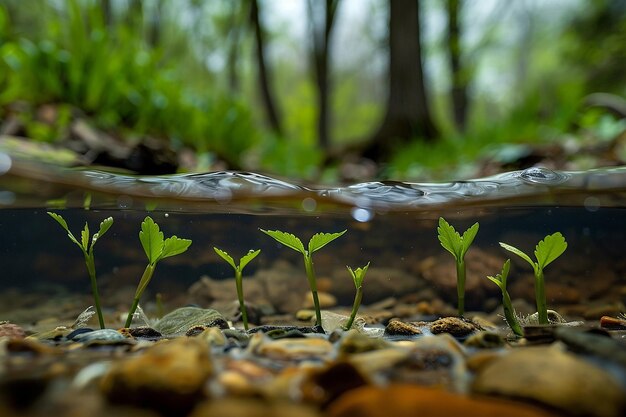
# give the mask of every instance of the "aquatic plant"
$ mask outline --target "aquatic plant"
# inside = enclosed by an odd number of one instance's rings
[[[336,233],[318,233],[312,236],[308,244],[308,250],[305,249],[301,240],[292,234],[276,230],[275,231],[259,229],[264,233],[273,238],[280,243],[302,254],[304,259],[304,263],[307,277],[313,299],[316,315],[316,325],[321,325],[321,314],[317,289],[316,278],[312,260],[312,254],[326,245],[344,234],[346,230]]]
[[[163,233],[151,217],[147,216],[142,222],[139,237],[143,248],[148,259],[148,263],[141,278],[134,297],[133,303],[130,309],[125,323],[125,327],[130,327],[133,316],[139,303],[140,298],[152,277],[157,263],[162,259],[180,254],[185,252],[191,244],[192,240],[179,238],[175,235],[165,239]]]
[[[510,296],[506,288],[506,284],[510,268],[510,259],[507,259],[504,264],[501,273],[496,275],[495,277],[491,276],[487,276],[487,278],[496,284],[500,289],[502,293],[503,306],[505,317],[507,323],[516,336],[523,336],[523,331],[513,308]]]
[[[261,250],[251,250],[241,258],[238,265],[236,265],[233,258],[226,252],[214,246],[214,251],[229,264],[232,266],[235,272],[235,280],[240,309],[245,330],[248,331],[248,325],[247,312],[245,307],[245,303],[243,295],[242,276],[243,268],[259,254]]]
[[[439,224],[437,229],[438,233],[438,238],[443,248],[452,254],[456,261],[457,280],[458,314],[464,316],[464,307],[466,271],[466,267],[464,258],[467,251],[471,245],[479,229],[478,221],[465,231],[462,236],[442,217],[439,217]]]
[[[68,227],[67,223],[61,215],[51,212],[46,213],[56,220],[67,233],[70,240],[76,244],[80,248],[83,253],[88,273],[90,278],[93,297],[100,327],[104,330],[105,324],[101,308],[96,276],[94,253],[94,247],[99,238],[103,236],[109,229],[113,223],[113,218],[109,217],[103,220],[100,224],[98,232],[93,235],[90,240],[90,233],[87,221],[81,233],[81,237],[80,241],[72,234]]]
[[[352,310],[350,317],[347,323],[346,322],[345,331],[350,330],[355,319],[356,315],[361,303],[363,294],[362,289],[362,284],[366,273],[369,267],[370,263],[369,263],[362,268],[358,268],[354,270],[348,266],[347,267],[348,270],[353,279],[356,288],[356,292]]]
[[[543,269],[549,264],[559,257],[567,249],[567,242],[559,231],[551,235],[548,235],[536,245],[534,253],[537,261],[533,261],[526,253],[510,245],[500,242],[499,243],[501,247],[517,255],[529,263],[533,268],[535,279],[535,293],[538,318],[540,324],[549,324],[545,293],[544,274]]]

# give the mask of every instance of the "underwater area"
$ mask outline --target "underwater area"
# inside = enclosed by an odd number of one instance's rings
[[[626,230],[626,167],[570,172],[533,168],[470,181],[431,183],[371,182],[338,187],[297,184],[252,173],[229,171],[156,177],[141,177],[88,170],[67,170],[18,160],[2,154],[0,158],[0,264],[2,268],[0,299],[0,412],[3,416],[76,415],[261,415],[345,416],[412,415],[420,408],[424,415],[622,416],[626,409],[626,261],[623,255]],[[538,244],[559,232],[567,245],[543,263],[548,322],[542,324],[535,270],[523,257],[504,249],[500,242],[516,247],[534,260],[542,256]],[[166,237],[174,236],[192,241],[177,255],[153,263],[144,240],[150,233],[145,217],[149,215]],[[108,216],[114,221],[92,244],[104,328],[100,329],[85,258],[75,246],[89,245],[80,232],[86,222],[92,235]],[[460,295],[455,258],[438,237],[449,226],[470,241],[465,258],[464,311],[458,305]],[[319,313],[311,294],[310,279],[297,244],[263,231],[283,231],[299,237],[314,266]],[[490,277],[501,280],[506,259],[511,259],[506,290],[522,333],[514,330],[503,304],[503,290]],[[248,250],[261,250],[241,267],[244,308],[239,304],[234,269]],[[73,243],[48,211],[61,216],[78,241]],[[340,233],[344,235],[323,235],[318,247],[306,245],[316,233]],[[151,278],[137,291],[147,263],[153,266]],[[474,240],[462,233],[478,222]],[[134,298],[139,299],[137,313],[127,316]],[[234,258],[233,268],[214,246]],[[354,306],[358,308],[353,325],[346,326]],[[353,301],[361,288],[360,306]]]

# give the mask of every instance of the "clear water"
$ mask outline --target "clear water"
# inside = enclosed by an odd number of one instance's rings
[[[16,160],[0,154],[0,260],[4,290],[15,288],[20,297],[31,292],[74,292],[90,294],[81,253],[45,212],[52,209],[62,214],[76,234],[86,220],[93,230],[108,215],[116,219],[112,229],[96,246],[98,278],[105,294],[134,290],[145,261],[138,237],[139,226],[145,215],[151,215],[168,237],[173,234],[194,240],[189,252],[160,264],[157,275],[150,285],[150,291],[181,295],[203,275],[226,279],[233,275],[211,249],[216,245],[237,257],[251,249],[262,248],[262,253],[246,270],[246,275],[271,266],[280,258],[300,267],[300,256],[259,232],[259,228],[289,231],[307,240],[313,233],[349,230],[344,236],[321,251],[315,260],[319,276],[331,276],[334,269],[371,263],[373,267],[399,269],[418,278],[421,262],[431,258],[438,262],[446,256],[436,237],[437,219],[442,215],[460,231],[478,220],[481,228],[473,246],[502,259],[510,256],[499,249],[498,241],[505,241],[531,253],[535,243],[549,232],[561,231],[569,243],[567,252],[545,276],[579,292],[579,302],[618,305],[626,295],[626,263],[623,258],[626,229],[626,167],[579,172],[557,172],[536,168],[481,179],[437,184],[373,182],[337,187],[303,185],[251,173],[225,172],[157,177],[139,177],[94,171],[65,170]],[[378,301],[376,288],[366,288],[364,302]],[[452,303],[455,294],[442,294],[445,290],[433,283],[433,291]],[[468,309],[485,308],[483,300],[478,306],[467,300]],[[490,294],[497,302],[499,294],[494,286]],[[392,295],[400,299],[407,295],[398,290]],[[352,299],[338,299],[341,304],[350,305]],[[520,272],[530,272],[520,264]]]

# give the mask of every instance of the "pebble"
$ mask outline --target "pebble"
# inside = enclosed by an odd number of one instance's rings
[[[389,348],[391,345],[383,339],[370,337],[354,329],[352,329],[342,334],[337,348],[339,357],[351,354],[360,353]]]
[[[617,318],[609,316],[602,316],[600,319],[600,326],[603,328],[613,330],[626,330],[626,320],[621,318]]]
[[[17,339],[23,339],[26,335],[24,330],[19,326],[15,324],[7,322],[2,322],[0,325],[0,337],[5,337]]]
[[[536,407],[515,402],[489,398],[473,398],[468,396],[455,394],[439,389],[422,387],[404,384],[393,384],[387,387],[367,386],[355,389],[346,393],[328,407],[326,416],[331,417],[350,417],[354,416],[367,417],[412,417],[416,416],[439,417],[459,416],[468,417],[502,416],[511,417],[555,417],[555,415]]]
[[[225,329],[229,328],[228,324],[222,315],[218,311],[211,309],[204,309],[196,307],[181,307],[169,313],[162,318],[154,325],[154,329],[164,335],[176,335],[185,333],[196,326],[217,327],[221,329]]]
[[[472,386],[473,392],[488,395],[496,395],[513,398],[517,398],[539,403],[576,415],[599,417],[619,417],[624,415],[626,402],[623,388],[612,376],[603,370],[571,354],[555,347],[546,347],[540,346],[514,350],[505,355],[491,361],[477,374]]]
[[[121,333],[115,330],[111,329],[99,329],[93,331],[80,333],[75,335],[72,340],[79,342],[85,343],[96,342],[125,342],[129,341]]]
[[[464,345],[470,347],[486,349],[498,348],[504,346],[506,342],[502,336],[495,332],[489,331],[481,331],[471,335],[464,341]]]
[[[314,408],[305,404],[298,404],[284,400],[274,400],[255,398],[224,398],[224,399],[205,401],[195,408],[189,417],[238,417],[242,416],[251,417],[264,417],[268,416],[279,417],[320,417],[319,412]]]
[[[323,358],[329,355],[333,350],[333,345],[327,339],[310,337],[306,338],[289,338],[273,340],[260,333],[256,333],[252,338],[249,345],[250,352],[262,356],[279,360],[293,360],[314,359]]]
[[[320,308],[324,309],[325,308],[329,308],[333,307],[337,305],[337,298],[333,295],[329,293],[318,291],[318,297]],[[303,305],[304,308],[313,308],[314,304],[313,300],[312,293],[308,292],[305,298]]]
[[[464,337],[475,331],[482,330],[479,326],[472,322],[467,320],[456,317],[444,317],[433,322],[430,326],[430,331],[434,334],[447,333],[455,337]]]
[[[101,381],[101,389],[110,402],[117,404],[131,404],[161,411],[165,414],[185,414],[191,410],[198,400],[203,399],[203,388],[207,380],[213,373],[213,364],[205,342],[196,338],[179,338],[168,341],[161,341],[146,349],[138,356],[132,357],[115,363]]]
[[[421,330],[416,326],[412,324],[403,322],[399,320],[395,319],[389,322],[385,328],[385,335],[392,336],[412,336],[422,334]]]

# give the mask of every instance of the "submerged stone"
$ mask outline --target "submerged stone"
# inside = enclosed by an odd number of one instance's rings
[[[471,321],[456,317],[444,317],[433,322],[430,326],[430,331],[434,334],[447,333],[455,337],[464,337],[476,331],[483,330],[480,326]]]
[[[439,389],[422,387],[405,384],[393,384],[386,387],[366,386],[349,391],[330,404],[326,414],[330,417],[350,417],[354,416],[381,417],[391,416],[398,417],[412,417],[417,416],[440,417],[458,416],[469,417],[501,416],[512,417],[555,417],[555,415],[534,406],[491,398],[473,398],[468,396],[455,394]]]
[[[179,338],[169,341],[159,342],[143,351],[140,356],[132,357],[114,364],[110,370],[101,381],[101,388],[110,402],[117,404],[131,404],[157,410],[168,415],[186,415],[203,396],[203,389],[207,380],[213,373],[213,366],[208,347],[205,342],[196,338]]]
[[[162,318],[154,325],[154,329],[164,335],[172,335],[183,334],[193,328],[198,326],[209,327],[217,327],[221,329],[225,329],[229,328],[228,324],[222,315],[217,311],[213,309],[204,309],[196,307],[181,307],[169,313]]]
[[[410,323],[406,323],[399,320],[391,320],[385,328],[385,335],[396,336],[412,336],[422,334],[421,330],[416,326]]]
[[[122,334],[115,330],[111,329],[99,329],[93,331],[80,333],[75,335],[72,340],[84,343],[92,342],[96,341],[111,342],[118,342],[122,341],[126,342],[127,340]]]
[[[497,395],[541,403],[571,414],[598,417],[616,417],[623,416],[626,409],[626,398],[624,390],[611,374],[572,354],[553,347],[529,347],[524,349],[514,350],[501,357],[494,359],[485,365],[477,375],[472,385],[472,390],[478,394]]]

